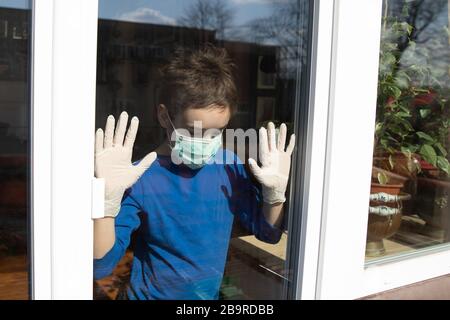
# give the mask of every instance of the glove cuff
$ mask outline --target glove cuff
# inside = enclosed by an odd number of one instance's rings
[[[105,200],[105,206],[104,217],[110,217],[114,218],[117,216],[120,211],[120,205],[117,205],[115,201],[113,204],[113,202]]]
[[[105,197],[104,206],[104,217],[110,217],[115,218],[119,213],[121,206],[121,201],[123,196],[123,192],[117,192],[112,195],[110,194],[109,196]]]
[[[285,191],[281,191],[273,189],[263,187],[262,190],[263,201],[269,204],[282,203],[286,202]]]

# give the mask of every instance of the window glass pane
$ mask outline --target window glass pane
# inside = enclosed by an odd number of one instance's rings
[[[445,0],[424,0],[420,1],[388,0],[383,2],[383,12],[378,90],[377,112],[367,241],[366,250],[366,261],[370,261],[447,243],[450,235],[450,224],[449,195],[450,191],[449,166],[449,103],[450,91],[449,2]]]
[[[282,205],[264,205],[262,199],[278,203],[282,200],[289,170],[289,156],[284,156],[276,170],[277,176],[266,170],[257,178],[249,168],[248,157],[258,158],[258,129],[272,121],[280,134],[280,125],[285,122],[287,129],[287,143],[294,132],[297,110],[306,103],[307,78],[310,13],[310,1],[301,0],[273,1],[196,0],[182,1],[135,1],[99,0],[96,127],[104,129],[108,114],[118,119],[122,111],[139,118],[139,127],[132,155],[133,161],[138,161],[156,149],[159,156],[121,199],[120,211],[114,221],[109,218],[96,221],[94,242],[106,246],[94,260],[94,295],[96,299],[136,298],[149,299],[285,299],[294,274],[288,267],[291,256],[288,247],[288,215],[289,199],[284,203],[284,214],[278,214]],[[223,129],[223,147],[217,148],[221,141],[205,134],[201,142],[183,138],[195,132],[195,120],[202,120],[203,129]],[[220,57],[224,51],[234,65],[231,69],[234,85],[227,80],[229,64]],[[240,140],[227,135],[230,129],[240,129],[249,136]],[[109,243],[106,229],[120,235],[120,239]],[[205,159],[215,159],[199,169],[192,168]],[[187,163],[175,164],[172,150]],[[221,165],[215,161],[223,156],[227,159]],[[295,188],[292,178],[286,188]],[[232,116],[227,113],[231,106],[235,107]],[[176,140],[168,139],[179,130]],[[235,85],[237,91],[234,101],[232,89]],[[237,163],[234,154],[238,154],[241,163]]]
[[[28,243],[29,231],[28,227],[29,209],[28,187],[29,183],[29,147],[30,83],[30,7],[28,1],[0,1],[0,299],[29,299],[29,258]]]

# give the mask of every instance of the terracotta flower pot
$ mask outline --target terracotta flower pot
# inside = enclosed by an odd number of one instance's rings
[[[385,174],[388,178],[389,184],[402,184],[404,189],[401,189],[411,195],[415,193],[414,181],[410,180],[409,178],[390,171],[386,170],[373,166],[372,171],[372,181],[376,181],[379,173]],[[410,215],[414,213],[413,206],[413,202],[410,200],[403,200],[402,203],[403,208],[402,209],[402,215]]]
[[[369,213],[367,238],[366,249],[366,256],[380,256],[385,253],[385,249],[383,240],[394,235],[401,225],[402,215],[401,210],[402,206],[401,201],[395,202],[385,202],[375,201],[371,200],[370,203],[370,207],[384,206],[395,209],[399,209],[397,213],[388,215],[382,215],[371,213]],[[391,195],[400,195],[400,192],[403,187],[403,184],[387,184],[383,185],[375,183],[372,183],[371,188],[371,194],[384,193]]]

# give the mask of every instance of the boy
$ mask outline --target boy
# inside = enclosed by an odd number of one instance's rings
[[[234,153],[221,147],[222,131],[227,125],[236,107],[237,98],[236,89],[232,76],[232,66],[224,50],[210,47],[196,52],[178,52],[163,70],[163,78],[161,83],[160,104],[157,110],[158,121],[167,134],[167,141],[136,164],[131,163],[133,145],[138,127],[138,119],[134,116],[125,137],[128,116],[125,112],[121,114],[114,131],[115,122],[112,116],[108,117],[104,133],[100,128],[96,133],[95,176],[105,180],[105,218],[94,220],[94,278],[98,279],[109,275],[124,254],[129,244],[131,233],[138,228],[129,287],[126,294],[128,299],[217,299],[225,265],[233,218],[238,217],[242,224],[259,239],[271,243],[278,243],[282,233],[278,227],[281,223],[290,167],[290,159],[294,146],[294,135],[285,151],[286,126],[281,124],[277,142],[273,123],[259,130],[259,152],[261,167],[253,159],[249,159],[250,170],[261,186],[253,184],[242,162]]]

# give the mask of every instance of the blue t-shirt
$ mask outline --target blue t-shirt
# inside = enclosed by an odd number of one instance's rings
[[[183,165],[176,165],[171,162],[170,156],[158,156],[156,161],[124,195],[120,211],[115,220],[116,241],[113,247],[102,259],[94,259],[94,278],[99,279],[109,275],[123,256],[130,242],[131,233],[138,228],[129,286],[127,292],[129,299],[171,299],[176,300],[217,299],[223,275],[234,216],[238,217],[244,227],[261,240],[270,243],[277,243],[281,236],[281,230],[267,222],[262,212],[262,201],[260,188],[252,183],[243,164],[234,153],[221,148],[213,161],[198,170],[192,170]]]

